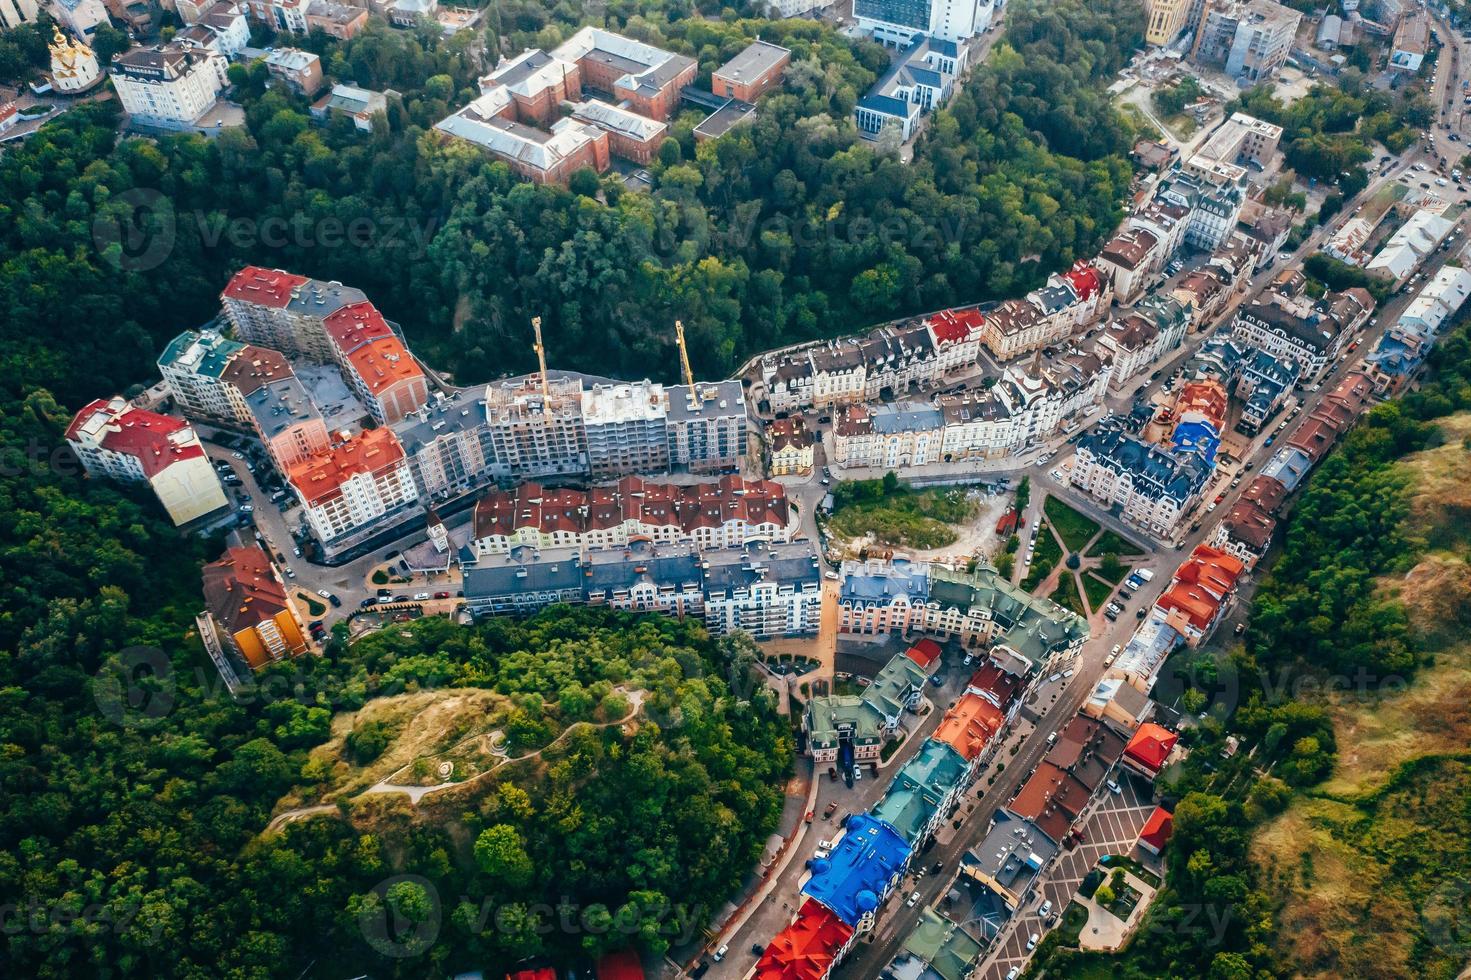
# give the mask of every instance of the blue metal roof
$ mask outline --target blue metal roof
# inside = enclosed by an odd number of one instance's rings
[[[867,814],[858,814],[849,818],[846,831],[827,860],[814,863],[812,875],[802,892],[820,902],[846,924],[854,927],[863,915],[876,909],[886,896],[901,873],[911,849],[892,828]]]

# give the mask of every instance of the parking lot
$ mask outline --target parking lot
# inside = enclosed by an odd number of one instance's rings
[[[1013,968],[1023,966],[1029,955],[1027,944],[1031,935],[1044,936],[1047,929],[1035,911],[1045,901],[1050,901],[1056,916],[1053,926],[1061,921],[1061,915],[1088,871],[1105,855],[1130,856],[1149,866],[1152,857],[1136,850],[1137,837],[1154,808],[1150,798],[1151,789],[1148,784],[1126,773],[1119,773],[1115,778],[1121,789],[1118,795],[1104,789],[1083,825],[1083,843],[1070,850],[1063,850],[1046,872],[1043,882],[1025,913],[1012,917],[974,976],[990,980],[1003,980]]]

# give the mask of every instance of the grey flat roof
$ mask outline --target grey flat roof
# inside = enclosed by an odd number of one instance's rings
[[[764,41],[756,40],[714,72],[715,76],[743,81],[749,81],[760,77],[790,55],[790,50]]]

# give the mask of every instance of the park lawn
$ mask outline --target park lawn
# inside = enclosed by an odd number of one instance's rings
[[[876,542],[895,546],[925,549],[943,547],[953,543],[958,537],[952,525],[964,524],[974,519],[979,510],[979,503],[961,487],[914,490],[900,484],[876,499],[839,498],[828,528],[836,536],[854,538],[871,535]],[[859,481],[866,484],[880,481]]]
[[[1083,575],[1083,587],[1090,609],[1096,612],[1101,609],[1106,603],[1116,587],[1115,583],[1110,583],[1090,572]]]
[[[1081,550],[1100,529],[1097,522],[1077,511],[1055,496],[1049,496],[1044,503],[1044,512],[1068,549],[1075,552]]]
[[[1065,570],[1061,576],[1057,587],[1050,596],[1051,600],[1064,608],[1069,609],[1080,615],[1086,616],[1087,612],[1083,607],[1076,583],[1076,576],[1070,571]]]
[[[1091,557],[1099,556],[1110,552],[1122,556],[1141,556],[1145,554],[1144,549],[1130,540],[1125,538],[1111,530],[1105,530],[1103,534],[1098,538],[1088,550],[1086,554]]]

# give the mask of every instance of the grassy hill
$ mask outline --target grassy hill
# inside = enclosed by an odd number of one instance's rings
[[[1471,955],[1471,696],[1471,570],[1467,537],[1471,529],[1471,414],[1443,419],[1441,444],[1406,457],[1394,466],[1411,481],[1410,533],[1427,545],[1423,556],[1407,574],[1379,581],[1380,594],[1404,607],[1422,664],[1409,681],[1388,679],[1371,692],[1348,688],[1310,698],[1330,710],[1339,759],[1330,779],[1295,799],[1286,811],[1261,826],[1253,842],[1252,856],[1270,893],[1280,903],[1276,950],[1303,977],[1455,977]]]

